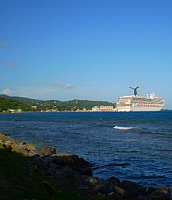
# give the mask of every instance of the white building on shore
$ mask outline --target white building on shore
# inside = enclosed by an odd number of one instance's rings
[[[95,107],[92,107],[92,111],[95,112],[101,111],[99,110],[101,109],[97,106],[93,106]]]
[[[99,112],[97,111],[104,112],[110,112],[115,111],[113,106],[96,106],[92,107],[92,109],[93,112]]]

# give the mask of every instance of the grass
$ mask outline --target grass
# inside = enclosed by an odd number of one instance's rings
[[[45,176],[37,169],[30,165],[32,158],[23,156],[23,155],[12,151],[5,146],[0,145],[0,200],[22,200],[26,199],[45,200],[104,200],[102,199],[111,200],[113,197],[106,197],[95,195],[90,195],[86,192],[77,189],[71,185],[66,186],[57,184],[52,178]]]

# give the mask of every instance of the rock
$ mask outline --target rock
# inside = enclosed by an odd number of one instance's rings
[[[148,195],[141,195],[136,199],[139,200],[152,200],[151,196],[149,195],[151,194],[146,194]]]
[[[90,187],[91,185],[92,188],[99,184],[99,183],[103,181],[98,178],[94,177],[86,176],[87,177],[86,181],[87,185],[88,183]]]
[[[76,155],[72,154],[61,153],[63,154],[57,154],[52,157],[54,157],[54,161],[57,165],[68,166],[69,166],[76,171],[80,173],[80,175],[90,175],[90,176],[92,175],[92,171],[91,164],[83,159],[84,158],[80,158]]]
[[[24,144],[16,146],[15,150],[17,153],[21,153],[25,155],[28,154],[29,150],[28,152],[26,145],[22,145]]]
[[[53,155],[54,159],[55,159],[55,163],[59,165],[72,165],[72,164],[77,162],[79,159],[79,157],[78,156],[73,154],[61,153],[62,154],[57,154]]]
[[[4,144],[8,147],[9,147],[13,150],[14,150],[18,143],[16,140],[8,136],[8,134],[0,133],[0,144]]]
[[[116,186],[115,185],[114,189],[115,187],[114,192],[117,197],[122,197],[122,198],[126,196],[127,194],[127,193],[123,188]]]
[[[12,146],[13,148],[12,150],[18,152],[16,153],[21,153],[25,155],[26,156],[32,157],[33,156],[37,154],[38,154],[38,152],[36,148],[35,149],[34,145],[23,143],[20,142],[17,146],[15,143],[15,148],[14,145]]]
[[[157,190],[155,189],[157,188],[150,187],[149,186],[147,190],[149,194]]]
[[[87,168],[82,168],[76,171],[79,171],[80,173],[80,175],[85,175],[92,176],[92,168],[90,167],[85,167]]]
[[[107,180],[113,183],[113,185],[118,186],[120,186],[120,180],[118,178],[114,177],[111,177]]]
[[[81,175],[85,175],[92,176],[92,170],[91,163],[90,163],[82,158],[79,158],[75,163],[73,166],[74,169],[80,172]]]
[[[63,154],[53,154],[52,156],[48,156],[34,157],[33,161],[36,167],[40,170],[41,170],[44,175],[46,175],[54,177],[57,181],[66,182],[71,181],[77,176],[88,175],[92,174],[91,164],[83,159],[78,157],[77,155],[71,154],[61,153]]]
[[[162,187],[160,188],[155,191],[151,193],[151,196],[152,200],[169,200],[171,195],[171,192],[169,187]]]
[[[8,133],[0,133],[0,138],[3,138],[5,136],[10,136],[10,134]]]
[[[4,142],[7,146],[11,146],[13,144],[17,144],[16,140],[7,136],[5,136],[2,138]]]
[[[32,144],[26,144],[27,149],[31,151],[37,151],[37,148]]]
[[[43,156],[45,157],[40,157],[42,160],[44,164],[49,165],[52,163],[54,163],[54,157],[50,156]]]
[[[56,154],[56,150],[55,147],[49,146],[44,146],[46,147],[42,147],[41,152],[42,155],[44,156]]]
[[[124,180],[121,184],[121,187],[126,190],[129,194],[139,196],[137,195],[142,195],[146,193],[146,188],[134,182],[125,180],[125,182]]]
[[[73,184],[78,186],[79,187],[90,188],[88,189],[92,188],[96,187],[96,186],[102,182],[103,181],[95,177],[84,175],[76,175],[73,180]]]
[[[18,145],[26,145],[26,142],[20,141],[19,140]]]
[[[38,155],[36,151],[30,151],[29,149],[29,151],[26,155],[30,157],[32,157],[36,155]]]
[[[71,181],[77,174],[78,176],[78,173],[70,167],[69,166],[65,166],[63,167],[59,167],[59,169],[56,168],[55,172],[54,174],[58,182],[59,180],[61,183],[65,183]]]
[[[103,181],[99,183],[98,183],[94,189],[97,193],[108,195],[114,192],[115,190],[115,186],[111,183],[113,182],[107,181]]]
[[[91,163],[90,163],[82,158],[79,158],[77,155],[64,153],[60,154],[56,154],[56,150],[55,147],[47,146],[42,148],[41,155],[33,144],[28,144],[24,142],[18,142],[14,139],[8,136],[8,134],[0,133],[0,142],[4,147],[5,150],[9,152],[12,150],[27,156],[32,156],[29,163],[34,169],[39,171],[43,174],[47,176],[51,176],[58,182],[62,184],[71,183],[77,186],[82,188],[89,189],[89,192],[96,194],[101,194],[102,196],[109,195],[113,195],[112,198],[120,200],[153,200],[170,200],[170,194],[171,196],[170,188],[166,187],[162,187],[158,189],[152,188],[146,188],[138,184],[131,181],[124,181],[120,183],[120,181],[118,178],[114,177],[109,178],[107,181],[99,179],[95,177],[92,177],[92,172]]]

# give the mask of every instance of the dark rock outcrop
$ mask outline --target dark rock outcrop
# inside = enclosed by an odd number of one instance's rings
[[[7,134],[0,133],[0,143],[6,151],[15,151],[24,155],[31,157],[30,162],[30,166],[36,170],[41,171],[44,175],[52,177],[57,183],[65,184],[69,182],[76,186],[80,188],[85,188],[87,192],[95,194],[100,194],[106,196],[112,195],[114,199],[121,200],[170,200],[171,193],[170,188],[166,187],[162,187],[158,189],[144,187],[134,182],[125,180],[121,182],[117,177],[112,177],[107,180],[102,180],[98,178],[92,176],[92,168],[91,163],[76,155],[72,154],[60,153],[62,154],[56,154],[56,148],[48,146],[42,148],[41,152],[38,152],[37,148],[32,144],[28,144],[24,142],[19,142],[12,138]]]
[[[56,178],[56,179],[64,182],[68,181],[72,179],[77,175],[92,175],[92,173],[91,164],[83,159],[84,158],[80,158],[76,155],[72,154],[61,153],[63,154],[55,154],[51,156],[43,156],[34,158],[34,163],[37,167],[39,169],[46,175],[49,175]]]
[[[170,188],[168,187],[162,187],[160,188],[155,191],[151,193],[151,196],[152,200],[169,200],[171,195]]]
[[[148,189],[134,182],[125,180],[126,181],[121,182],[121,187],[127,191],[127,193],[134,195],[142,195],[146,193],[147,190]]]

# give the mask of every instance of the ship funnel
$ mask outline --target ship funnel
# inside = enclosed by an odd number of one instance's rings
[[[137,93],[137,89],[140,87],[138,86],[134,88],[132,87],[129,88],[134,90],[134,94],[136,97]]]

